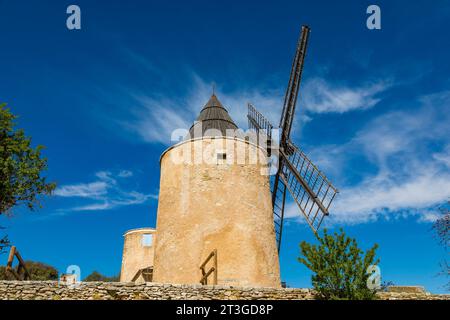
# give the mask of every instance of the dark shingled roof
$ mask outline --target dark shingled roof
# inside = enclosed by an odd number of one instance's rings
[[[190,129],[188,139],[197,138],[205,136],[226,136],[227,134],[226,130],[229,129],[235,130],[238,128],[214,93],[201,111],[198,117]],[[234,133],[231,135],[234,136]]]

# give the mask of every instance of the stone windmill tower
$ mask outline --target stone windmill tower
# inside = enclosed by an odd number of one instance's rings
[[[318,168],[290,138],[310,29],[304,25],[297,46],[285,97],[278,131],[254,106],[249,104],[248,116],[250,131],[246,136],[240,131],[214,93],[206,104],[184,140],[166,150],[160,158],[161,172],[157,222],[157,229],[143,229],[130,231],[125,234],[125,241],[121,281],[128,281],[152,276],[154,282],[191,284],[200,283],[260,287],[280,287],[280,277],[278,256],[281,246],[286,196],[289,194],[313,232],[317,233],[325,217],[329,215],[329,208],[338,191]],[[157,238],[145,250],[145,237],[153,237]],[[269,167],[276,170],[268,175]]]
[[[228,285],[280,287],[278,255],[274,228],[269,177],[263,173],[267,158],[266,149],[236,136],[237,127],[217,97],[213,94],[190,129],[190,134],[184,141],[169,148],[161,155],[161,175],[157,222],[157,240],[155,246],[153,281],[164,283],[199,283],[203,274],[199,267],[212,252],[216,252],[217,263],[214,267],[214,281],[207,282]]]

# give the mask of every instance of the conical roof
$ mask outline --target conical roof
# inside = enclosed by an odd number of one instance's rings
[[[238,127],[231,118],[228,113],[215,94],[212,94],[209,100],[203,108],[200,113],[193,125],[191,127],[189,133],[190,134],[189,138],[197,138],[207,136],[235,136],[234,132]]]

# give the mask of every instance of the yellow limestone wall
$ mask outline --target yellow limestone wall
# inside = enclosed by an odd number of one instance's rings
[[[280,287],[279,263],[274,228],[269,179],[266,167],[267,158],[265,150],[243,140],[221,137],[219,138],[206,138],[184,142],[169,149],[161,156],[161,175],[157,222],[158,238],[156,242],[153,281],[163,283],[193,284],[200,282],[201,274],[199,267],[214,248],[218,250],[218,284],[257,287]],[[217,160],[217,152],[226,152],[227,160]]]
[[[130,282],[138,271],[138,270],[152,266],[154,261],[154,252],[156,237],[156,230],[152,228],[141,228],[139,229],[130,230],[124,234],[124,244],[122,260],[122,265],[120,277],[120,282]],[[144,246],[142,240],[144,234],[152,234],[153,237],[152,246]]]

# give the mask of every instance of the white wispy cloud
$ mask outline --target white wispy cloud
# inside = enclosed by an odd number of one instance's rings
[[[172,132],[176,129],[181,128],[189,129],[190,125],[189,121],[192,117],[190,112],[182,109],[177,103],[177,101],[166,98],[158,99],[143,95],[134,95],[134,106],[131,110],[133,115],[130,119],[119,121],[123,126],[130,131],[136,133],[144,142],[156,142],[168,145],[170,142]]]
[[[131,177],[133,176],[133,172],[129,170],[123,170],[118,173],[118,177],[125,178]]]
[[[118,124],[144,142],[171,145],[173,132],[177,129],[188,130],[198,115],[202,107],[208,100],[212,93],[212,82],[206,80],[187,67],[179,69],[179,77],[185,85],[182,92],[174,92],[172,88],[144,91],[125,85],[112,90],[121,93],[111,98],[111,90],[99,89],[97,94],[108,108],[114,105],[115,112],[104,113],[111,118],[104,122]],[[299,107],[296,113],[294,130],[293,134],[298,134],[302,124],[312,121],[315,113],[343,113],[348,111],[369,109],[379,102],[381,98],[381,94],[392,86],[392,80],[375,79],[357,87],[336,83],[323,76],[306,79],[302,85],[299,97]],[[271,85],[267,85],[262,80],[260,85],[250,87],[244,83],[232,83],[232,89],[225,90],[218,82],[216,89],[216,94],[227,109],[230,115],[239,127],[243,129],[247,129],[247,104],[252,103],[274,126],[278,126],[284,99],[286,80],[276,85],[271,81],[265,81]],[[130,66],[134,67],[138,70],[143,70],[155,78],[159,78],[161,83],[170,83],[169,79],[165,78],[166,72],[140,54],[131,50],[123,49],[124,57]]]
[[[79,206],[71,208],[71,211],[98,211],[111,209],[122,206],[127,206],[132,205],[141,204],[145,202],[150,199],[157,199],[157,195],[145,194],[134,191],[130,192],[123,192],[118,196],[110,196],[109,198],[105,198],[100,202]]]
[[[175,129],[182,129],[189,130],[190,126],[193,124],[201,109],[209,99],[212,93],[212,85],[196,75],[192,75],[192,79],[188,81],[190,88],[184,97],[151,96],[134,92],[129,95],[132,101],[131,116],[127,119],[117,121],[126,129],[138,135],[143,141],[151,143],[161,143],[167,145],[172,144],[171,137]],[[243,89],[235,91],[229,92],[222,91],[220,85],[216,90],[216,94],[221,102],[227,109],[232,118],[240,128],[247,129],[247,104],[252,103],[273,123],[277,126],[282,106],[282,91],[270,89],[264,90],[249,90]],[[305,117],[305,121],[311,120]]]
[[[391,85],[391,81],[379,81],[359,87],[339,85],[329,82],[322,78],[313,78],[306,81],[302,90],[302,94],[304,105],[308,111],[315,113],[342,113],[354,110],[363,110],[371,108],[381,100],[377,95],[388,89]]]
[[[197,75],[193,73],[188,83],[189,89],[184,96],[166,96],[159,93],[150,95],[128,90],[130,104],[126,102],[129,118],[117,120],[124,128],[137,135],[145,142],[171,145],[171,136],[175,129],[183,129],[188,130],[198,115],[201,109],[211,96],[212,92],[212,84],[207,82]],[[335,85],[322,78],[314,78],[306,82],[299,99],[300,108],[295,119],[296,123],[295,128],[299,128],[302,124],[312,121],[314,113],[342,113],[355,110],[362,110],[371,108],[382,99],[377,95],[388,89],[392,83],[388,81],[380,81],[361,87],[355,88]],[[239,85],[236,90],[226,91],[219,86],[216,90],[216,94],[227,109],[232,118],[240,128],[247,129],[247,104],[252,103],[274,126],[278,126],[284,98],[284,88],[266,88],[258,87],[249,89]]]
[[[416,109],[406,106],[405,110],[415,110],[414,113],[407,111],[388,112],[374,119],[344,144],[314,147],[309,155],[318,163],[320,168],[334,178],[341,191],[332,208],[331,220],[336,222],[353,223],[367,222],[382,217],[391,218],[394,213],[398,216],[416,215],[420,221],[430,221],[437,215],[433,207],[450,197],[450,176],[449,172],[450,150],[448,109],[450,93],[445,92],[420,98],[422,108]],[[186,93],[182,95],[151,94],[128,90],[131,103],[127,104],[127,110],[131,110],[131,116],[120,120],[120,124],[147,142],[169,144],[172,132],[180,128],[188,129],[212,93],[212,85],[196,74],[191,74]],[[368,110],[381,102],[385,92],[395,86],[391,79],[374,79],[357,86],[352,86],[334,82],[324,77],[306,78],[299,99],[301,113],[297,114],[296,121],[304,123],[314,120],[315,114],[333,113],[340,114],[357,110]],[[284,96],[284,86],[270,88],[237,86],[234,90],[223,90],[220,83],[215,92],[239,127],[247,128],[247,102],[254,104],[274,125],[278,124]],[[354,167],[356,159],[367,162],[373,170],[359,172]],[[287,204],[286,217],[298,217],[298,210],[293,202]],[[83,209],[108,208],[117,204],[112,201],[105,201]],[[143,197],[127,197],[128,201],[143,201]],[[359,176],[351,178],[349,173]]]
[[[446,92],[421,98],[421,109],[405,106],[404,111],[390,112],[377,117],[344,144],[317,146],[311,150],[310,155],[323,171],[330,175],[341,191],[332,208],[331,222],[360,223],[387,217],[416,215],[419,221],[431,221],[437,216],[434,207],[450,197],[449,150],[449,116],[450,94]],[[212,93],[212,84],[192,73],[186,83],[189,89],[181,95],[139,92],[135,90],[127,90],[130,103],[120,103],[127,108],[128,116],[120,119],[120,124],[145,142],[171,144],[171,134],[176,129],[188,129]],[[300,113],[296,114],[296,121],[304,123],[314,120],[315,115],[328,113],[339,114],[372,108],[382,101],[385,93],[395,85],[391,79],[373,79],[354,86],[334,82],[324,77],[306,78],[299,98]],[[274,125],[278,124],[284,96],[284,85],[270,88],[237,86],[234,90],[225,90],[219,85],[215,92],[239,127],[247,129],[247,102],[254,104]],[[287,203],[286,217],[298,217],[298,210],[294,203]],[[105,201],[92,208],[108,208],[115,203]],[[354,167],[364,160],[361,171]],[[367,171],[366,163],[372,167]]]
[[[172,88],[165,90],[144,91],[125,85],[113,91],[120,92],[119,96],[111,97],[111,90],[100,89],[97,94],[109,108],[114,105],[115,112],[104,113],[111,117],[107,123],[117,123],[142,141],[150,143],[172,144],[171,137],[174,130],[181,129],[188,130],[198,115],[202,107],[208,100],[212,93],[212,82],[207,81],[188,67],[180,67],[179,72],[179,79],[183,79],[184,87],[183,92],[174,92]],[[351,86],[331,81],[327,75],[318,76],[304,80],[299,97],[299,106],[295,119],[294,134],[298,134],[302,124],[312,121],[315,113],[341,113],[357,110],[363,110],[371,108],[381,100],[381,94],[394,85],[392,80],[386,79],[373,79],[369,81],[365,81],[359,86]],[[252,103],[274,126],[278,126],[284,99],[286,80],[276,85],[271,81],[262,81],[259,85],[250,87],[244,83],[232,83],[233,88],[225,90],[218,82],[216,89],[216,94],[229,112],[232,118],[240,128],[247,129],[247,104]],[[139,70],[143,70],[155,78],[159,78],[161,83],[168,83],[172,81],[166,78],[166,72],[155,63],[150,61],[141,54],[125,48],[123,52],[128,64]],[[270,86],[263,83],[270,82]]]
[[[110,171],[100,171],[95,173],[95,176],[103,182],[108,184],[108,186],[113,185],[115,185],[117,181],[115,179]]]
[[[58,188],[54,191],[54,195],[62,197],[73,197],[92,198],[96,198],[104,195],[107,193],[108,185],[105,181],[98,181],[97,182],[87,183],[83,183],[71,185],[64,185]]]
[[[70,185],[64,185],[56,189],[54,194],[57,196],[67,198],[84,198],[92,202],[85,204],[68,208],[63,208],[59,211],[96,211],[112,209],[117,207],[141,204],[151,199],[157,199],[157,196],[152,194],[146,194],[132,190],[130,191],[124,189],[118,179],[130,178],[134,172],[127,170],[123,170],[115,175],[109,171],[100,171],[95,173],[97,181],[86,183],[81,183]]]
[[[341,187],[340,193],[332,206],[331,221],[342,223],[358,223],[376,220],[383,216],[387,219],[412,215],[417,216],[419,221],[431,221],[438,216],[436,208],[450,198],[450,91],[420,98],[421,107],[412,111],[395,111],[384,114],[374,119],[348,142],[342,145],[323,146],[311,152],[312,158],[317,160],[320,168],[335,178],[335,184]],[[365,174],[357,183],[348,183],[343,176],[351,171],[355,157],[360,157],[374,166],[375,170],[372,174]],[[294,217],[296,209],[293,205],[287,215]]]
[[[444,164],[450,169],[450,144],[446,146],[446,147],[443,151],[435,153],[432,154],[432,156],[435,160]]]
[[[438,217],[437,210],[432,210],[432,206],[436,209],[438,205],[450,198],[450,175],[442,172],[429,172],[429,170],[423,170],[423,172],[418,172],[417,176],[409,177],[403,181],[398,181],[393,178],[374,179],[373,181],[368,180],[361,184],[354,187],[346,188],[342,190],[341,197],[337,199],[334,209],[334,215],[333,219],[338,222],[357,223],[375,220],[382,216],[389,218],[392,213],[397,213],[401,216],[406,215],[414,215],[419,216],[419,219],[429,221],[431,217]]]

